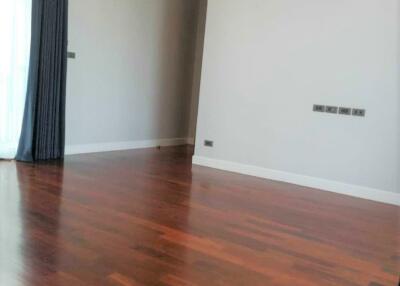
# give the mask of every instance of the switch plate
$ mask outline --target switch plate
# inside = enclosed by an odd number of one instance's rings
[[[352,113],[352,109],[347,107],[340,107],[339,110],[339,114],[344,115],[351,115]]]
[[[76,57],[76,53],[72,52],[67,52],[67,58],[71,59],[75,59]]]
[[[213,141],[209,140],[205,140],[204,142],[204,146],[209,147],[213,147]]]
[[[313,107],[313,111],[316,112],[325,112],[325,106],[323,105],[314,105]]]
[[[354,108],[352,111],[352,115],[355,116],[361,117],[365,117],[366,111],[365,109],[358,109]]]
[[[338,112],[338,107],[334,106],[327,106],[326,105],[325,110],[327,113],[337,114]]]

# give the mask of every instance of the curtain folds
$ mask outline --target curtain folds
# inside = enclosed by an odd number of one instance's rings
[[[20,140],[16,159],[22,161],[30,161],[56,159],[64,158],[65,126],[65,102],[67,54],[68,0],[32,0],[32,13],[31,44],[29,73],[24,115]]]

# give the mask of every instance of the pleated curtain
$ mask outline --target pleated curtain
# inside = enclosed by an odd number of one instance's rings
[[[57,159],[63,158],[65,141],[65,105],[67,60],[68,6],[68,0],[32,0],[32,24],[30,60],[27,91],[22,129],[16,159],[22,161],[30,161]]]

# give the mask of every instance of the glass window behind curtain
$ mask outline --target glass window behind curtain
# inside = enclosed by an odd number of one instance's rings
[[[26,92],[28,70],[29,66],[30,40],[31,26],[31,0],[0,0],[0,158],[10,159],[15,157],[18,145],[20,135],[23,116]]]

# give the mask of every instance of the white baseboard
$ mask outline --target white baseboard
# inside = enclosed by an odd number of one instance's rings
[[[91,153],[104,152],[126,150],[134,149],[151,148],[161,146],[175,146],[189,144],[191,138],[172,138],[168,139],[163,139],[147,140],[135,141],[113,142],[101,143],[78,145],[67,145],[65,149],[65,155],[69,155]]]
[[[269,169],[248,165],[227,161],[198,156],[193,156],[193,164],[209,167],[222,170],[234,172],[247,175],[259,177],[272,180],[285,182],[312,188],[351,196],[400,206],[400,194],[356,185],[354,185],[313,177],[291,173]]]

